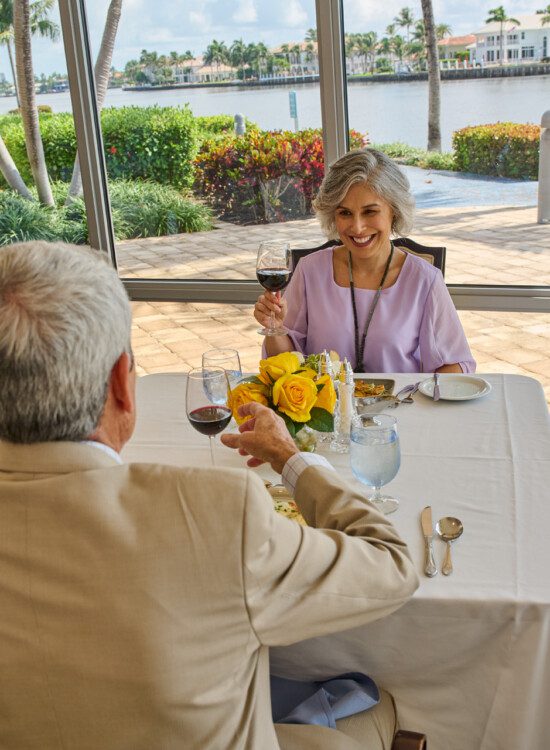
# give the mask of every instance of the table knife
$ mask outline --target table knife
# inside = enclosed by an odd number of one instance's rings
[[[439,376],[439,373],[435,372],[434,375],[434,379],[433,400],[437,402],[440,398]]]
[[[434,558],[432,542],[433,536],[432,511],[430,506],[426,506],[421,513],[421,522],[422,532],[424,536],[425,544],[425,553],[424,572],[429,577],[434,577],[437,573],[437,569]]]

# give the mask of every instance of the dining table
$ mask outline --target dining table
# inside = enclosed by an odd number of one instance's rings
[[[427,734],[430,750],[547,750],[550,746],[550,417],[541,384],[532,378],[514,374],[482,374],[491,387],[480,397],[467,400],[432,399],[428,393],[417,392],[412,402],[387,411],[397,417],[401,448],[400,471],[386,489],[399,500],[399,508],[390,518],[407,544],[421,581],[414,597],[392,615],[365,626],[271,650],[271,668],[274,675],[303,680],[320,679],[347,672],[364,672],[394,695],[401,727]],[[209,440],[192,429],[185,414],[185,373],[161,373],[139,377],[137,384],[137,421],[135,434],[122,453],[124,461],[166,463],[179,466],[210,466]],[[465,531],[452,547],[454,571],[446,577],[440,572],[446,545],[436,535],[433,548],[439,573],[433,577],[424,576],[424,543],[420,522],[421,510],[430,505],[434,523],[445,515],[459,518]],[[331,452],[329,442],[320,442],[317,447],[344,480],[352,482],[368,497],[369,489],[353,478],[348,453]],[[245,458],[215,441],[216,470],[245,465]],[[395,381],[395,389],[430,375],[384,374]],[[281,482],[268,465],[253,469],[267,481]],[[205,499],[216,513],[216,497]]]

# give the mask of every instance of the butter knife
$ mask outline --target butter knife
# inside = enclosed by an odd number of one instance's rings
[[[422,532],[424,536],[425,544],[425,555],[424,572],[428,577],[432,577],[436,575],[438,571],[435,563],[432,544],[433,534],[432,513],[431,506],[426,506],[421,513],[421,522]]]

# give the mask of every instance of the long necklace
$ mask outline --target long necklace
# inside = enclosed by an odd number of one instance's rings
[[[356,365],[353,372],[362,372],[365,346],[369,327],[391,264],[394,251],[394,244],[390,240],[390,253],[379,285],[377,289],[368,313],[364,331],[361,342],[359,342],[359,330],[354,288],[351,251],[348,251],[348,261],[350,290],[354,320],[355,348]]]

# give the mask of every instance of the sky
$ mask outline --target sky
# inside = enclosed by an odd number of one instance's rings
[[[121,69],[128,60],[138,58],[142,49],[154,50],[161,54],[175,50],[182,53],[189,49],[195,55],[202,54],[213,38],[228,44],[241,37],[246,43],[262,41],[269,47],[302,41],[307,30],[316,26],[314,0],[203,0],[199,2],[188,0],[123,0],[122,14],[113,61],[116,68]],[[344,0],[345,27],[347,32],[364,32],[372,30],[383,36],[386,27],[404,6],[410,7],[417,19],[421,17],[420,0]],[[501,4],[504,0],[433,0],[436,23],[450,24],[452,34],[457,36],[469,33],[482,27],[490,9]],[[36,74],[66,71],[63,44],[38,39],[33,41],[33,60]],[[91,41],[95,51],[99,45],[109,0],[87,0],[87,10]],[[507,0],[504,5],[507,15],[514,16],[535,13],[537,9],[546,6],[548,0]],[[0,71],[11,80],[5,47],[0,47]],[[52,17],[60,20],[56,11]]]

